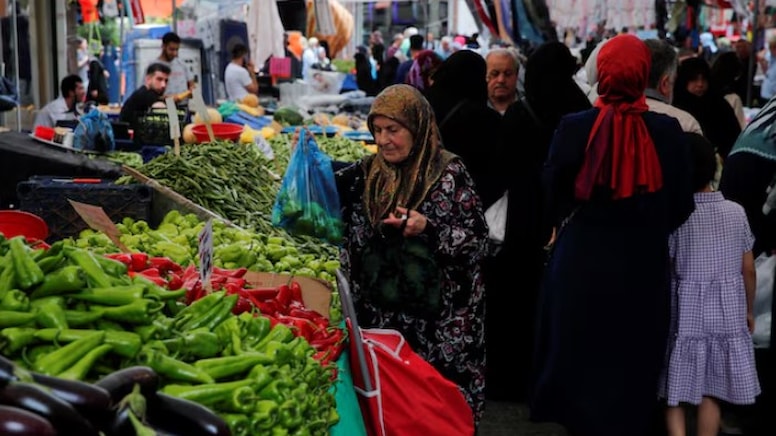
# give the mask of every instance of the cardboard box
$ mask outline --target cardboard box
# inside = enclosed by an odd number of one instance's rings
[[[293,276],[286,274],[255,272],[250,271],[243,277],[252,285],[258,287],[274,287],[288,283],[292,280],[296,281],[301,285],[303,302],[308,309],[314,310],[329,319],[329,311],[333,292],[329,285],[325,281],[309,277]]]

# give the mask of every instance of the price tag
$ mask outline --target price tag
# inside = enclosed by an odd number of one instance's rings
[[[198,114],[205,124],[211,142],[216,140],[215,138],[212,127],[208,112],[202,96],[202,92],[200,87],[194,87],[193,92],[192,99],[190,103],[197,114]]]
[[[259,134],[255,136],[254,141],[256,145],[266,158],[270,160],[274,160],[275,158],[274,153],[270,145],[266,140],[263,135]]]
[[[165,100],[166,104],[167,112],[169,120],[170,139],[176,139],[180,138],[181,134],[177,108],[173,97],[167,97]]]
[[[130,251],[120,240],[121,233],[110,218],[101,207],[78,202],[68,199],[68,201],[79,215],[89,227],[97,231],[104,233],[121,251],[126,252]]]
[[[211,290],[210,278],[213,270],[213,236],[212,219],[207,221],[206,225],[198,235],[199,245],[200,278],[203,286],[207,291]]]

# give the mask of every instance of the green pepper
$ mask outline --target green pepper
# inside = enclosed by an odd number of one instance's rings
[[[135,357],[140,350],[142,344],[140,336],[133,332],[117,331],[105,331],[104,343],[111,346],[114,353],[123,357],[131,358]],[[33,331],[34,338],[44,341],[50,341],[69,342],[76,341],[100,332],[99,330],[74,329],[64,329],[62,330],[50,328]]]
[[[158,330],[158,326],[154,324],[150,324],[152,325],[135,326],[134,331],[141,339],[144,343],[149,341],[156,336]]]
[[[295,336],[290,328],[282,324],[276,324],[264,338],[258,343],[254,349],[257,351],[262,351],[266,346],[272,342],[276,342],[287,343],[293,340]]]
[[[102,306],[103,318],[108,320],[133,324],[147,325],[152,323],[152,319],[151,315],[161,310],[162,305],[156,305],[152,301],[140,299],[129,304],[113,307]],[[157,307],[152,307],[153,304]]]
[[[183,330],[181,327],[193,320],[198,318],[213,308],[216,304],[222,300],[225,295],[224,291],[209,294],[193,303],[179,312],[176,316],[173,326],[179,330]]]
[[[16,278],[12,264],[10,251],[0,261],[5,267],[0,274],[0,297],[4,296],[6,292],[16,287]]]
[[[45,273],[43,274],[48,274],[60,268],[60,266],[64,263],[65,259],[64,255],[61,251],[58,254],[40,259],[36,262],[41,269]]]
[[[86,287],[86,277],[83,271],[79,266],[69,265],[46,275],[42,283],[30,294],[30,298],[34,299],[79,291]]]
[[[56,351],[59,347],[49,344],[44,345],[38,345],[31,348],[23,350],[22,356],[25,361],[30,367],[38,360],[42,357]]]
[[[223,348],[217,335],[211,331],[205,328],[200,328],[185,333],[181,336],[177,338],[164,340],[162,341],[167,349],[172,353],[201,358],[213,357],[219,354]]]
[[[14,327],[10,328],[5,328],[0,331],[0,350],[3,350],[6,354],[15,352],[35,341],[35,332],[38,331],[34,328],[25,328]]]
[[[284,427],[274,426],[271,430],[271,436],[289,436],[289,431],[285,428]]]
[[[82,338],[66,345],[56,351],[49,354],[43,357],[33,364],[33,368],[35,371],[54,376],[60,373],[71,366],[90,351],[103,343],[105,336],[105,332],[98,332]]]
[[[97,255],[93,257],[97,260],[97,262],[105,273],[112,277],[120,277],[126,275],[128,270],[127,265],[118,261],[111,259],[101,255]]]
[[[65,310],[64,312],[66,323],[67,321],[68,326],[79,327],[91,324],[101,319],[103,312],[99,310],[86,311],[70,310]]]
[[[245,311],[236,318],[240,325],[239,330],[244,332],[244,342],[247,347],[254,347],[268,334],[271,328],[271,322],[266,316],[256,316]]]
[[[251,418],[251,423],[253,430],[253,434],[260,434],[274,427],[277,421],[279,412],[278,405],[275,401],[267,400],[258,400],[254,406],[254,412]]]
[[[229,398],[229,396],[234,390],[244,387],[253,388],[250,379],[230,382],[214,383],[195,385],[180,385],[170,384],[163,387],[161,391],[166,394],[180,398],[196,402],[206,406],[214,405]]]
[[[71,247],[66,247],[64,251],[67,258],[74,263],[83,269],[86,275],[87,281],[91,287],[107,288],[113,285],[112,279],[103,270],[93,254],[87,251]]]
[[[290,384],[284,379],[274,379],[258,392],[261,399],[271,400],[280,403],[285,400],[285,395],[283,392]]]
[[[247,436],[255,433],[251,433],[251,422],[246,415],[242,414],[227,414],[221,413],[220,416],[224,420],[231,431],[232,435],[239,436]]]
[[[254,367],[260,364],[265,365],[275,363],[271,357],[261,353],[252,353],[236,356],[231,356],[198,360],[193,365],[202,370],[213,378],[217,380],[246,373]]]
[[[37,309],[36,323],[41,327],[63,329],[69,328],[68,327],[63,307],[65,303],[61,297],[48,297],[40,299],[34,300],[30,304]]]
[[[0,300],[0,310],[8,310],[13,311],[26,312],[30,310],[30,301],[28,296],[24,292],[17,290],[9,290]]]
[[[182,288],[182,289],[172,291],[161,288],[151,283],[150,285],[146,286],[146,290],[145,294],[148,298],[157,299],[163,301],[172,300],[176,300],[186,295],[187,290]]]
[[[68,369],[59,373],[57,377],[65,379],[76,380],[83,380],[96,362],[99,359],[109,352],[113,348],[107,344],[103,344],[91,350]]]
[[[98,330],[107,331],[117,331],[121,332],[127,330],[120,323],[105,319],[101,317],[95,324],[94,329]],[[102,315],[104,315],[104,309],[99,307],[94,306],[94,307],[89,308],[89,311],[98,312]]]
[[[179,329],[184,331],[204,327],[208,327],[209,329],[213,329],[231,315],[231,312],[238,299],[238,295],[234,294],[222,298],[207,311],[195,318],[193,318],[183,324]]]
[[[119,286],[103,288],[98,288],[84,289],[80,292],[68,296],[72,298],[102,305],[111,306],[122,306],[131,304],[142,299],[146,288],[142,285],[132,285],[130,286]]]
[[[138,358],[143,364],[152,368],[158,373],[171,379],[196,383],[214,383],[213,378],[203,371],[189,364],[180,361],[168,356],[148,347],[144,347],[138,356]]]
[[[255,389],[259,391],[266,387],[274,378],[274,376],[266,366],[260,364],[253,367],[246,379],[251,380]]]
[[[0,311],[0,328],[20,326],[30,323],[36,319],[37,314],[33,312],[24,312],[8,311],[2,310],[4,311]]]
[[[214,405],[214,409],[232,413],[247,413],[253,410],[253,404],[257,398],[253,388],[248,386],[244,386],[233,390],[226,399],[221,400]]]
[[[22,236],[18,236],[10,239],[9,243],[11,258],[15,276],[15,280],[20,288],[26,290],[40,283],[44,280],[44,273],[31,256]]]
[[[295,400],[285,400],[279,407],[279,425],[287,429],[294,429],[302,425],[303,421],[303,417],[300,411],[299,406]]]

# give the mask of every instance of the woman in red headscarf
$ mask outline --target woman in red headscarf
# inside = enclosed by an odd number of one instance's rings
[[[632,35],[614,37],[602,48],[597,59],[599,97],[593,109],[564,117],[556,130],[544,170],[545,199],[550,217],[558,232],[547,267],[540,296],[532,400],[532,416],[535,420],[560,422],[575,436],[637,436],[650,434],[657,417],[656,388],[665,353],[669,322],[668,235],[686,220],[694,208],[692,187],[687,169],[691,164],[686,143],[676,119],[648,111],[644,93],[647,83],[651,58],[647,45]]]

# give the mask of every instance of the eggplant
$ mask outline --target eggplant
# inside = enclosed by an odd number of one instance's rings
[[[153,398],[149,399],[147,420],[150,426],[159,431],[175,435],[196,436],[227,436],[231,434],[230,430],[225,421],[209,409],[195,402],[178,398],[159,392]]]
[[[12,382],[0,391],[0,404],[12,406],[23,409],[36,414],[48,420],[61,436],[71,435],[76,436],[98,436],[97,430],[68,403],[48,393],[41,387],[30,383],[20,382]]]
[[[16,366],[14,362],[0,355],[0,389],[5,386],[10,382],[18,380],[15,374],[15,370]]]
[[[57,433],[51,423],[42,417],[26,410],[14,407],[6,406],[0,406],[0,434],[12,436],[56,436]]]
[[[36,383],[47,388],[52,395],[68,403],[72,406],[83,416],[91,422],[100,426],[107,423],[113,414],[112,408],[113,404],[110,395],[105,389],[95,385],[75,380],[70,380],[36,373],[32,373],[33,379]]]
[[[96,382],[95,385],[107,391],[113,404],[117,404],[133,391],[135,384],[140,385],[140,391],[144,396],[149,397],[153,396],[159,388],[159,378],[153,369],[145,366],[132,366],[109,374]]]

